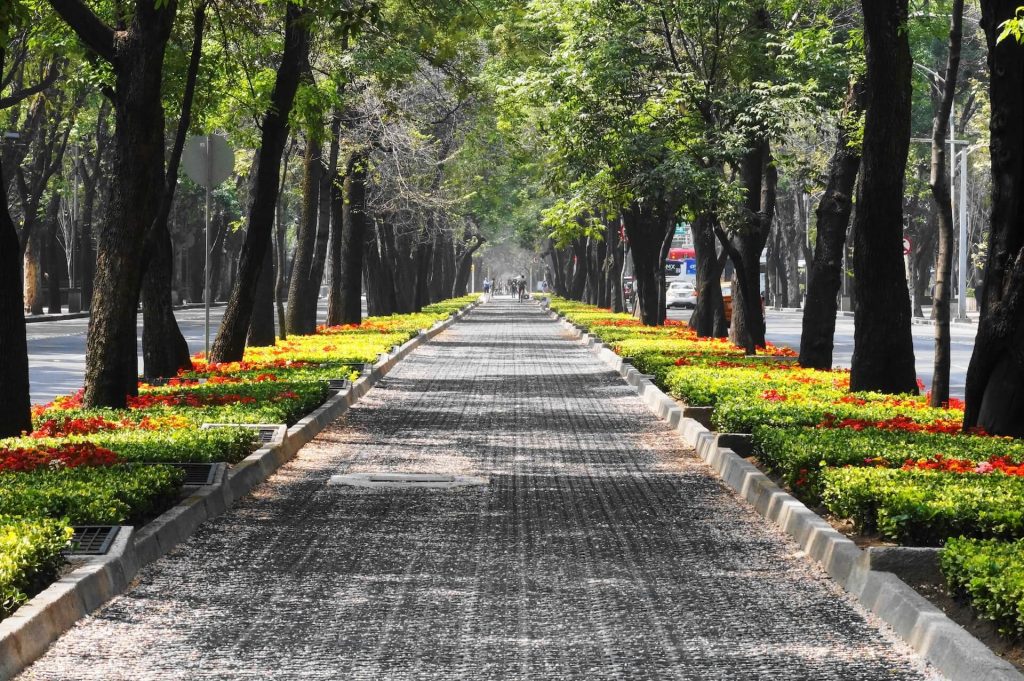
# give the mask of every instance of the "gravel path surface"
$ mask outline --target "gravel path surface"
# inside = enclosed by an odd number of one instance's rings
[[[26,679],[637,679],[866,681],[938,678],[911,651],[854,603],[784,536],[732,495],[662,422],[653,417],[618,376],[608,371],[534,305],[505,299],[483,306],[402,362],[352,410],[323,433],[266,484],[170,554],[142,571],[136,587],[81,622],[20,678]],[[488,476],[490,485],[449,490],[360,488],[327,484],[332,475],[385,471]]]

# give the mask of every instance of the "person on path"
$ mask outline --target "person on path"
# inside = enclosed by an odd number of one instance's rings
[[[483,281],[483,290],[484,298],[485,302],[489,302],[490,298],[490,294],[492,285],[491,281],[487,276]]]

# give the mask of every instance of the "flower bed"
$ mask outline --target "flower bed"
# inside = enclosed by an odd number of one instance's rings
[[[33,409],[34,432],[0,442],[0,619],[41,586],[51,581],[60,562],[59,551],[67,542],[69,525],[143,523],[169,508],[179,499],[183,471],[172,466],[140,465],[179,462],[239,462],[257,447],[256,432],[247,428],[199,429],[201,423],[294,423],[325,402],[329,379],[358,378],[360,363],[369,362],[476,300],[471,296],[427,306],[421,313],[370,318],[361,324],[319,328],[314,335],[293,337],[266,348],[248,348],[242,362],[210,365],[198,354],[193,369],[160,386],[140,382],[138,396],[130,397],[126,409],[83,409],[81,392]]]
[[[669,394],[691,406],[713,406],[712,425],[720,432],[751,433],[760,463],[779,475],[797,496],[814,505],[824,504],[837,517],[853,519],[858,529],[909,545],[949,546],[942,561],[950,586],[969,594],[979,610],[1018,633],[1024,633],[1024,475],[1024,442],[962,432],[963,406],[955,401],[946,408],[931,408],[923,396],[849,393],[849,372],[802,369],[795,362],[745,358],[742,351],[719,339],[699,339],[677,324],[659,328],[642,327],[636,319],[553,297],[550,306],[633,362],[640,371],[654,375],[655,382]],[[766,353],[786,357],[785,349],[767,348]]]

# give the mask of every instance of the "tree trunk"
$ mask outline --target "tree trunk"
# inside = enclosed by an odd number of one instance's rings
[[[633,260],[637,302],[640,318],[643,324],[653,326],[661,324],[664,319],[664,268],[662,254],[664,239],[674,227],[678,204],[672,199],[650,200],[642,202],[635,202],[629,205],[624,212],[625,225]]]
[[[21,252],[17,232],[8,210],[6,191],[0,197],[0,355],[3,359],[0,363],[0,438],[18,436],[24,431],[32,431],[29,386],[29,375],[21,268]],[[3,72],[5,46],[0,45],[0,73]],[[0,187],[5,187],[2,165],[0,166]]]
[[[271,346],[276,341],[274,318],[274,293],[275,275],[271,247],[264,250],[264,261],[259,272],[247,340],[247,344],[254,347]]]
[[[321,180],[323,173],[321,144],[317,141],[307,138],[303,167],[302,210],[296,237],[296,243],[289,282],[287,314],[287,329],[291,335],[306,335],[315,333],[317,293],[313,291],[310,273],[315,255],[318,226]]]
[[[47,210],[44,228],[45,240],[44,256],[45,260],[45,277],[47,293],[47,306],[49,314],[58,314],[62,313],[61,296],[61,286],[62,274],[66,268],[66,262],[60,252],[60,248],[57,238],[58,215],[60,208],[59,196],[54,195],[50,200]]]
[[[287,321],[285,309],[285,301],[287,297],[287,280],[286,276],[287,268],[286,234],[287,228],[284,222],[287,205],[287,196],[282,196],[279,200],[277,212],[274,247],[274,266],[275,272],[274,299],[279,329],[278,333],[282,341],[287,338]],[[287,158],[284,171],[282,178],[287,177]]]
[[[799,359],[801,366],[826,370],[832,369],[837,300],[842,283],[845,245],[852,206],[852,195],[860,162],[860,150],[851,144],[851,136],[866,104],[866,92],[860,80],[851,83],[839,124],[836,146],[829,163],[828,176],[824,194],[816,210],[817,230],[813,260],[808,267],[808,282],[804,308]]]
[[[724,263],[716,252],[715,224],[718,217],[707,212],[698,215],[691,225],[695,249],[697,270],[695,288],[698,293],[695,309],[689,320],[689,325],[699,337],[725,337],[727,333],[727,324],[720,280]]]
[[[732,314],[729,337],[736,346],[744,347],[749,355],[765,344],[765,324],[760,295],[760,258],[766,244],[774,214],[776,197],[777,172],[773,165],[768,141],[762,139],[755,142],[740,163],[740,174],[743,187],[746,191],[743,223],[728,235],[719,227],[716,232],[735,268],[732,292]]]
[[[606,219],[607,258],[606,265],[606,286],[608,293],[610,309],[614,312],[619,313],[625,312],[621,277],[623,262],[623,249],[619,219]]]
[[[174,377],[180,369],[190,370],[192,366],[189,349],[174,315],[172,293],[174,276],[173,265],[174,256],[168,222],[176,190],[180,160],[190,126],[192,105],[202,49],[202,42],[205,23],[205,3],[200,3],[196,8],[193,19],[193,43],[183,96],[181,112],[164,181],[164,189],[157,213],[147,238],[143,259],[145,269],[142,284],[144,374],[146,378]]]
[[[29,237],[23,259],[24,283],[24,308],[32,315],[39,315],[44,314],[43,299],[43,271],[41,253],[42,248],[41,235],[37,232]]]
[[[485,243],[485,239],[476,233],[467,237],[463,245],[463,249],[456,260],[457,264],[456,277],[452,293],[452,297],[459,297],[467,295],[469,282],[472,272],[472,259],[475,252]]]
[[[943,93],[939,108],[933,122],[930,179],[929,184],[938,209],[939,227],[939,243],[936,261],[936,280],[933,304],[935,349],[932,385],[929,403],[936,408],[949,401],[950,343],[950,297],[954,232],[951,196],[946,161],[946,132],[949,127],[951,110],[955,94],[959,68],[964,0],[953,0],[948,55],[943,85]]]
[[[112,190],[104,226],[99,235],[95,289],[90,312],[83,405],[125,407],[127,395],[137,393],[137,370],[136,311],[141,283],[141,257],[146,234],[156,215],[164,180],[164,115],[161,96],[164,54],[177,9],[176,0],[159,3],[136,3],[126,25],[115,32],[99,20],[87,7],[72,0],[50,0],[50,4],[94,51],[113,65],[115,125]]]
[[[269,106],[263,118],[261,146],[257,154],[257,169],[245,243],[242,248],[238,275],[215,342],[211,352],[211,360],[219,362],[240,361],[244,353],[244,346],[255,301],[255,290],[269,247],[279,189],[281,159],[288,134],[288,121],[297,88],[300,73],[308,58],[310,43],[308,19],[310,10],[289,2],[286,7],[284,48]]]
[[[341,234],[337,264],[332,263],[332,273],[336,272],[340,275],[335,298],[335,287],[332,286],[332,298],[329,304],[329,324],[357,324],[361,322],[364,243],[367,237],[365,206],[367,163],[368,159],[364,151],[353,154],[349,160],[342,191],[334,195],[334,211],[336,220],[340,209]]]
[[[982,27],[986,35],[990,81],[991,120],[992,209],[978,333],[967,376],[964,428],[979,426],[994,435],[1024,437],[1024,363],[1019,350],[1024,346],[1024,200],[1024,123],[1024,51],[1011,38],[997,43],[1001,23],[1014,16],[1018,2],[1011,0],[982,0]]]
[[[857,199],[858,210],[855,220],[854,287],[859,303],[854,310],[855,328],[851,378],[851,391],[870,390],[886,393],[918,393],[911,330],[911,310],[902,252],[904,177],[909,145],[911,114],[911,56],[907,30],[908,0],[862,0],[865,27],[867,104],[863,137],[862,167]]]

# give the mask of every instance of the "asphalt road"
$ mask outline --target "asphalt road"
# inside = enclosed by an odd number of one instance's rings
[[[45,403],[60,395],[72,393],[81,387],[84,374],[85,339],[88,319],[34,322],[28,325],[28,337],[32,403]],[[953,324],[952,332],[951,395],[963,398],[967,368],[973,348],[976,324]],[[774,343],[799,349],[802,313],[769,310],[767,315],[768,339]],[[933,360],[933,328],[928,325],[914,325],[913,330],[917,371],[926,386],[930,386]],[[192,352],[203,350],[203,309],[178,310],[176,317]],[[837,367],[849,367],[853,349],[853,318],[840,316],[837,322],[834,362]],[[211,310],[211,341],[223,313],[222,306]],[[688,319],[691,312],[687,310],[671,310],[669,316],[673,319]],[[318,320],[323,321],[326,316],[326,301],[319,301]],[[140,354],[138,362],[141,371],[141,316],[138,329]]]
[[[950,394],[963,399],[967,369],[973,349],[977,327],[976,323],[951,325],[951,353]],[[783,311],[767,310],[767,337],[770,342],[791,347],[795,350],[799,350],[802,319],[802,311]],[[917,373],[927,388],[931,385],[934,357],[934,329],[931,325],[915,324],[912,328]],[[840,316],[837,320],[833,366],[849,368],[853,351],[854,326],[852,317]],[[673,319],[689,320],[690,310],[672,310],[668,316]]]
[[[34,404],[47,403],[57,396],[76,392],[82,385],[84,376],[86,337],[88,319],[78,319],[35,322],[27,325],[30,372],[31,398]],[[178,310],[175,316],[192,353],[204,350],[204,309]],[[211,308],[211,344],[215,336],[224,310],[223,306]],[[141,373],[143,364],[141,352],[142,332],[142,318],[140,314],[138,328],[138,365]],[[318,309],[318,324],[326,320],[326,300],[321,300]]]

